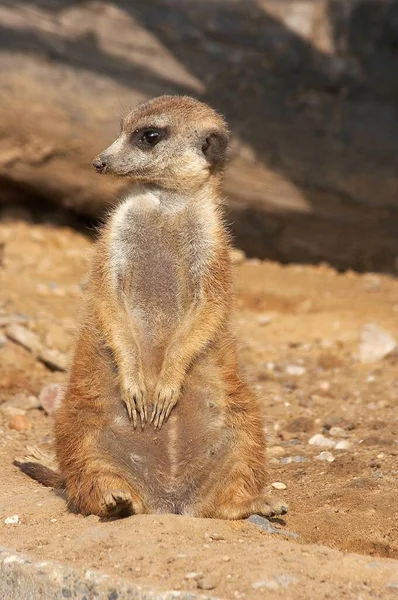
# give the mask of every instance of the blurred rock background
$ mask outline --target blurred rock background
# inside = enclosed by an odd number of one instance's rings
[[[396,271],[398,267],[398,1],[392,0],[145,0],[82,1],[78,0],[1,0],[0,7],[0,202],[5,206],[23,204],[36,211],[61,206],[90,219],[99,218],[127,182],[96,176],[90,165],[93,157],[116,137],[120,116],[136,103],[157,94],[191,94],[207,102],[226,116],[235,135],[225,189],[230,208],[229,216],[237,242],[248,255],[298,262],[329,262],[339,269]]]

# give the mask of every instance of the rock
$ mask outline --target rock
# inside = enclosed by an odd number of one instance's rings
[[[203,573],[199,572],[189,572],[185,575],[185,579],[188,580],[196,580],[202,577],[203,577]]]
[[[46,365],[50,369],[54,371],[66,371],[68,364],[68,360],[67,356],[63,353],[55,349],[43,348],[38,352],[38,359]]]
[[[62,386],[58,384],[53,383],[46,386],[40,391],[39,398],[38,400],[40,405],[46,413],[50,415],[54,413],[60,405],[62,401],[64,392]]]
[[[324,451],[314,458],[317,460],[329,462],[329,463],[334,462],[335,458],[330,451]]]
[[[372,323],[368,323],[362,327],[360,334],[359,345],[359,357],[361,362],[365,364],[377,362],[381,360],[394,351],[397,347],[397,340],[387,331]]]
[[[4,334],[0,334],[0,348],[1,348],[5,346],[7,342],[7,338]]]
[[[347,437],[347,433],[346,432],[343,428],[335,426],[330,428],[329,433],[332,437],[343,437],[343,438]]]
[[[13,515],[9,517],[7,517],[4,521],[4,523],[7,525],[15,525],[20,523],[19,515]]]
[[[252,584],[253,589],[263,589],[275,590],[279,588],[285,588],[298,581],[296,577],[292,575],[288,574],[282,574],[271,578],[257,581]]]
[[[285,449],[280,446],[275,446],[267,449],[267,454],[269,458],[277,458],[283,456],[285,453]]]
[[[324,435],[320,434],[314,434],[316,435],[312,436],[308,442],[308,444],[327,448],[334,448],[336,444],[336,442],[325,437]]]
[[[230,253],[232,264],[241,264],[245,261],[246,257],[245,253],[240,249],[236,248],[233,248]]]
[[[291,456],[283,458],[279,461],[283,464],[297,463],[306,462],[309,460],[303,456],[298,455],[296,456]]]
[[[216,577],[211,575],[204,577],[197,580],[197,586],[199,589],[206,590],[211,590],[217,587],[218,581]]]
[[[223,540],[225,539],[223,535],[219,533],[215,532],[211,533],[206,533],[205,535],[205,539],[209,541],[218,541]]]
[[[262,315],[258,317],[257,322],[259,325],[264,326],[265,326],[271,323],[274,319],[274,315],[269,314],[267,315]]]
[[[41,345],[40,341],[37,335],[23,326],[18,324],[12,324],[7,327],[5,331],[6,334],[9,339],[35,354],[36,354],[40,351]]]
[[[299,377],[304,375],[306,372],[305,366],[290,364],[285,366],[285,371],[287,375]]]
[[[9,326],[13,324],[21,324],[26,323],[30,320],[29,319],[26,315],[19,313],[12,313],[14,314],[4,315],[0,316],[0,327],[5,327]]]
[[[341,440],[336,444],[335,449],[338,450],[346,450],[350,449],[351,445],[349,441],[347,440]]]
[[[27,412],[24,410],[7,403],[0,405],[0,410],[1,414],[8,418],[16,416],[24,416]]]
[[[9,399],[7,404],[9,404],[21,410],[26,411],[40,407],[40,404],[38,398],[32,395],[27,395],[20,393],[22,394],[17,394]]]
[[[274,482],[270,485],[275,489],[280,490],[284,490],[288,487],[282,482],[277,481],[275,482]]]
[[[9,428],[18,431],[25,431],[30,429],[31,428],[31,424],[27,417],[23,415],[16,415],[11,418],[11,419],[9,423]]]

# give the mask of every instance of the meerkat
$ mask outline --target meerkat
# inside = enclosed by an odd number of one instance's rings
[[[267,517],[287,513],[287,505],[263,493],[266,485],[265,438],[258,400],[239,374],[236,343],[230,321],[233,299],[229,236],[224,223],[221,190],[229,133],[224,119],[207,105],[188,97],[161,96],[141,105],[122,119],[120,135],[113,144],[93,160],[96,172],[126,177],[134,184],[128,194],[112,210],[96,241],[85,295],[84,312],[66,394],[55,418],[55,442],[59,476],[40,466],[26,471],[50,485],[65,486],[72,510],[104,517],[148,513],[170,513],[226,519],[240,519],[256,513]]]

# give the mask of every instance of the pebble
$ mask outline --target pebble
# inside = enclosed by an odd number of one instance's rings
[[[343,438],[347,437],[347,433],[346,432],[343,428],[335,426],[330,428],[329,433],[332,437],[338,437]]]
[[[17,407],[14,406],[7,403],[0,406],[0,411],[5,417],[24,416],[26,413],[26,411]]]
[[[199,572],[189,572],[185,575],[185,579],[188,580],[196,580],[202,577],[203,577],[203,573]]]
[[[257,321],[259,325],[264,326],[265,326],[271,323],[274,319],[274,315],[268,314],[266,315],[262,315],[258,317]]]
[[[359,358],[362,363],[366,364],[378,362],[394,351],[398,347],[397,340],[387,331],[373,323],[368,323],[361,328],[359,339]]]
[[[351,445],[349,441],[347,440],[341,440],[336,444],[335,449],[338,450],[347,450],[349,449]]]
[[[327,448],[334,448],[336,444],[336,442],[325,437],[324,435],[320,434],[314,434],[316,435],[312,436],[308,442],[308,444]]]
[[[284,490],[288,487],[283,482],[275,481],[277,482],[274,482],[270,485],[275,489],[280,490]]]
[[[224,562],[228,562],[230,561],[230,557],[228,555],[224,555],[221,560]]]
[[[54,371],[66,371],[68,364],[67,356],[63,353],[55,349],[42,348],[38,354],[38,359],[42,362],[49,368]]]
[[[46,386],[40,391],[39,398],[38,400],[40,405],[46,413],[50,415],[54,413],[60,405],[62,401],[63,397],[63,390],[60,384],[53,383]]]
[[[40,341],[37,335],[23,326],[18,324],[12,324],[6,328],[5,332],[8,338],[11,340],[27,349],[33,353],[37,353],[40,349],[41,346]]]
[[[215,532],[211,533],[206,533],[205,536],[206,539],[212,541],[218,541],[223,540],[225,539],[223,535],[219,533]]]
[[[211,575],[197,580],[197,586],[199,589],[206,590],[210,590],[214,589],[217,585],[218,581],[215,577]]]
[[[298,365],[290,364],[285,367],[285,371],[287,375],[300,377],[306,373],[306,368],[300,365]]]
[[[263,588],[271,590],[275,590],[279,588],[284,588],[298,581],[296,577],[292,575],[288,574],[282,574],[271,578],[254,582],[252,585],[252,589],[261,589]]]
[[[10,397],[8,403],[13,406],[24,411],[26,411],[37,408],[40,406],[38,398],[32,395],[28,395],[20,393]]]
[[[19,524],[20,522],[19,515],[13,515],[9,517],[7,517],[4,521],[4,523],[7,525],[12,525]]]
[[[297,456],[291,456],[283,458],[279,461],[283,464],[297,463],[308,462],[308,460],[306,457],[299,455],[295,455]]]
[[[325,461],[330,463],[334,462],[335,458],[331,452],[327,451],[324,451],[314,458],[316,458],[316,460]]]
[[[11,418],[11,419],[9,423],[9,428],[18,431],[25,431],[31,428],[31,424],[27,417],[23,415],[16,415]]]
[[[285,453],[285,451],[283,447],[279,446],[276,446],[268,448],[267,453],[269,458],[278,458],[284,455]]]
[[[7,338],[4,334],[0,334],[0,348],[1,348],[5,346],[7,342]]]

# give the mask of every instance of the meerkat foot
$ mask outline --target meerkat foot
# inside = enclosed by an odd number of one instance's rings
[[[138,423],[138,413],[140,417],[141,427],[143,430],[147,420],[147,408],[145,394],[145,389],[143,386],[131,385],[123,386],[122,395],[123,402],[125,403],[128,414],[133,424],[134,428],[136,428]]]
[[[286,502],[279,499],[275,499],[270,496],[262,496],[254,500],[252,504],[252,514],[258,514],[265,517],[269,517],[280,516],[288,513],[288,506]]]
[[[179,393],[179,388],[176,386],[165,385],[167,386],[157,386],[155,393],[152,413],[150,422],[154,424],[154,427],[160,429],[165,421],[166,422],[174,406],[176,405]]]
[[[129,516],[134,514],[133,500],[131,495],[128,491],[118,490],[113,490],[104,493],[104,499],[103,497],[106,512],[108,517],[118,517]]]

